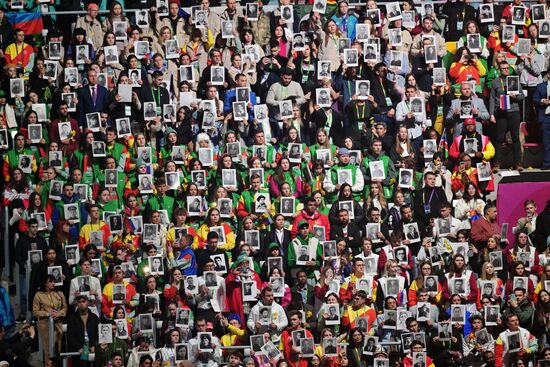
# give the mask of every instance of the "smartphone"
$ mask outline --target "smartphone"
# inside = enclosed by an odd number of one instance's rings
[[[511,300],[516,301],[517,299],[515,295],[516,294],[511,294],[510,297]]]

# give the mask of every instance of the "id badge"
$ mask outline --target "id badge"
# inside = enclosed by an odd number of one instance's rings
[[[392,106],[392,103],[391,98],[387,97],[386,98],[386,106]]]
[[[457,24],[457,31],[462,31],[463,29],[463,21],[458,21]]]
[[[307,74],[303,74],[302,79],[302,83],[306,83],[308,81],[308,77]]]
[[[443,106],[439,105],[438,104],[437,110],[437,114],[438,116],[442,116],[443,114]]]
[[[431,209],[429,204],[424,204],[424,208],[425,214],[429,214],[431,213]]]
[[[125,116],[131,116],[131,106],[125,106]]]
[[[156,108],[156,112],[157,116],[160,116],[161,114],[161,107],[157,106]]]

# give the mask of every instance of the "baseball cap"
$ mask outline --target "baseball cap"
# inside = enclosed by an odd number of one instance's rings
[[[303,220],[298,223],[298,228],[309,227],[309,223],[307,221]]]

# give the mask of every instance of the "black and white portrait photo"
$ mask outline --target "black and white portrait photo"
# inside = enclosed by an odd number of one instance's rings
[[[506,79],[506,83],[507,89],[506,87],[507,94],[512,95],[519,94],[520,90],[519,76],[515,75],[516,76],[507,76]]]
[[[223,66],[212,66],[211,68],[210,81],[212,85],[222,85],[225,81],[225,70]]]
[[[90,53],[88,44],[84,44],[80,45],[75,45],[76,51],[76,64],[78,65],[85,64],[88,59],[89,61],[89,55]]]
[[[303,51],[305,46],[304,34],[302,33],[295,33],[292,38],[292,46],[295,51]]]
[[[465,305],[457,304],[452,304],[451,307],[451,322],[454,323],[465,324],[466,320],[466,312]]]
[[[227,265],[225,261],[225,258],[222,253],[218,255],[211,255],[210,257],[211,259],[214,263],[214,269],[217,273],[221,274],[225,274],[227,271]]]
[[[153,314],[147,313],[143,314],[139,314],[139,330],[144,333],[149,333],[153,332],[153,325],[154,321],[152,315]]]
[[[153,257],[148,257],[149,273],[153,275],[164,275],[164,266],[163,261],[161,256],[151,256]]]
[[[123,41],[127,39],[127,35],[126,30],[127,32],[127,22],[125,21],[113,21],[113,31],[115,35],[116,40],[118,40]]]
[[[481,52],[481,43],[480,34],[476,33],[472,33],[474,34],[467,34],[467,41],[466,39],[467,46],[470,51],[475,53],[480,52]]]
[[[317,75],[318,79],[332,78],[331,77],[331,61],[329,60],[319,60],[318,62],[317,71]]]
[[[438,60],[438,56],[436,50],[436,46],[434,45],[425,45],[424,48],[425,63],[428,64],[436,64]]]
[[[166,59],[177,59],[180,54],[179,52],[179,48],[177,39],[172,39],[170,40],[166,40],[165,43]]]
[[[62,270],[62,266],[48,266],[47,271],[48,275],[54,276],[55,286],[62,286],[63,284],[63,280],[64,276]]]
[[[213,162],[213,152],[212,148],[198,148],[198,157],[203,166],[208,167],[212,166]]]
[[[128,323],[125,317],[122,319],[116,319],[114,320],[116,325],[116,334],[115,332],[116,337],[123,340],[128,339],[129,335],[128,334]]]
[[[358,50],[353,48],[346,48],[348,49],[344,49],[344,62],[346,66],[350,67],[354,67],[358,66]]]
[[[243,301],[255,301],[258,293],[257,286],[255,281],[243,281],[241,287],[242,285],[242,291]]]
[[[478,181],[490,181],[492,176],[492,172],[490,162],[482,162],[476,164],[477,171],[478,177]]]
[[[399,171],[399,179],[398,183],[401,188],[411,188],[413,185],[413,176],[414,172],[412,169],[408,169],[400,168]]]
[[[77,203],[73,203],[71,204],[66,204],[63,206],[65,218],[67,220],[71,223],[77,223],[80,221],[79,212],[79,204]]]
[[[120,214],[115,214],[108,217],[108,221],[110,229],[113,232],[121,232],[123,228],[123,224],[122,217]]]
[[[322,108],[330,107],[331,105],[330,88],[317,88],[316,91],[316,104],[320,106]]]
[[[110,323],[108,324],[99,324],[98,327],[98,342],[107,344],[112,343],[113,340],[112,336],[112,332],[113,328],[111,324]]]
[[[290,118],[292,118],[294,114],[293,112],[292,105],[292,101],[288,100],[283,100],[285,101],[279,101],[279,108],[281,119]]]
[[[460,117],[461,119],[472,118],[473,116],[472,110],[473,108],[472,101],[470,100],[464,100],[460,101]]]
[[[418,223],[414,222],[413,223],[405,224],[403,225],[403,229],[405,236],[406,239],[414,243],[415,242],[419,242],[420,240],[420,236],[418,227]]]
[[[525,23],[525,16],[526,8],[523,6],[512,6],[512,24],[515,25],[524,25]]]
[[[116,45],[114,46],[104,46],[105,64],[109,65],[110,64],[119,64],[118,49]]]
[[[247,102],[243,101],[241,102],[233,102],[232,106],[233,110],[233,117],[235,121],[243,121],[247,119],[248,118],[247,114],[247,110],[246,106]]]
[[[493,4],[489,3],[485,4],[485,3],[479,5],[480,22],[483,23],[490,23],[494,22],[494,17]]]
[[[203,189],[206,188],[206,183],[207,185],[206,178],[206,171],[204,170],[193,170],[195,171],[191,171],[191,178],[193,183],[197,185],[199,189]]]

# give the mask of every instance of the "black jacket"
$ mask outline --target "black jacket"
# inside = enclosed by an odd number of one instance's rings
[[[98,341],[98,331],[99,317],[89,310],[88,311],[88,317],[86,325],[85,327],[81,318],[79,311],[72,313],[68,318],[67,328],[68,350],[72,352],[77,352],[82,348],[85,342],[84,335],[84,329],[86,328],[89,340],[89,346],[94,346]]]
[[[345,238],[348,245],[352,250],[354,254],[360,253],[361,247],[361,241],[362,237],[359,228],[353,223],[349,223],[347,230],[347,236],[344,236],[343,227],[340,225],[331,225],[330,236],[332,240],[337,240],[341,238]],[[351,240],[347,239],[351,237]]]
[[[22,234],[17,243],[15,249],[15,260],[19,266],[19,270],[20,274],[26,274],[26,266],[28,258],[28,251],[32,251],[32,244],[36,242],[36,250],[40,250],[44,251],[48,246],[46,241],[39,233],[36,238],[31,238],[26,234]]]
[[[544,210],[537,216],[536,223],[536,229],[534,234],[535,236],[535,244],[540,253],[541,252],[546,249],[547,239],[550,234],[550,201],[548,201],[546,206]]]

